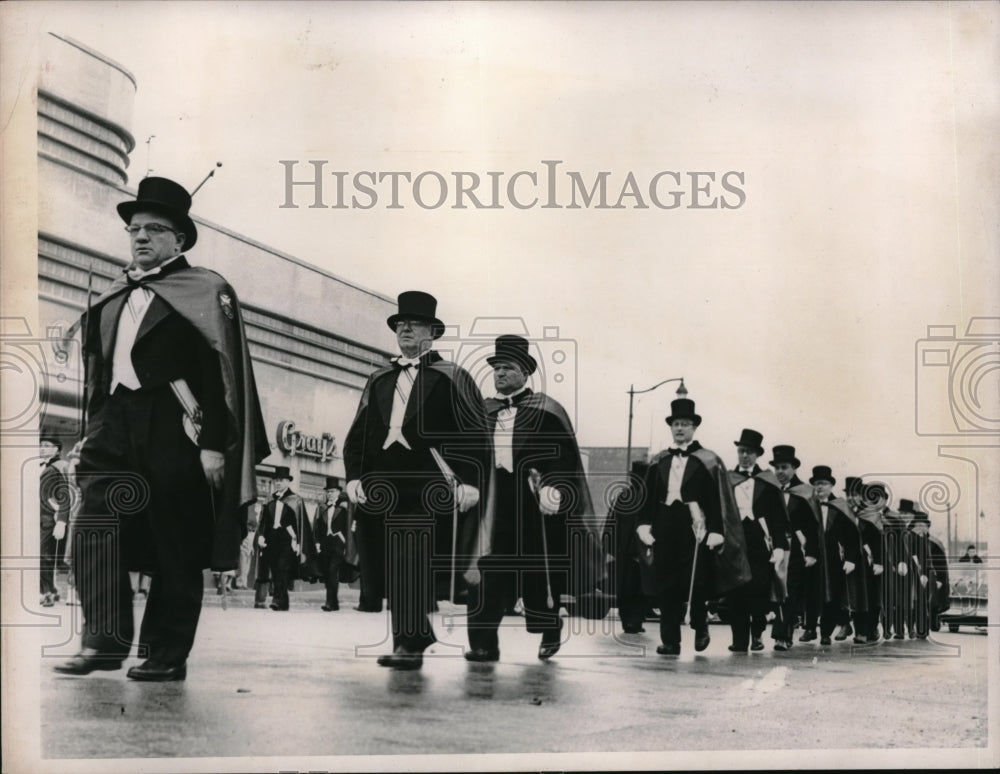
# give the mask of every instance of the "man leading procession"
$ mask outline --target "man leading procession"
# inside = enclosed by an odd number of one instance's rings
[[[93,304],[87,314],[85,342],[87,426],[76,474],[83,501],[75,526],[73,566],[84,619],[82,650],[55,670],[69,675],[119,669],[133,646],[134,628],[129,569],[153,575],[138,638],[140,656],[147,659],[127,672],[130,679],[152,681],[183,680],[202,605],[204,568],[227,571],[238,568],[240,543],[245,533],[245,506],[256,498],[255,465],[269,453],[237,295],[223,277],[207,269],[190,266],[184,254],[196,244],[197,230],[188,214],[192,198],[179,184],[165,178],[147,177],[140,182],[136,199],[117,205],[130,241],[132,263]]]

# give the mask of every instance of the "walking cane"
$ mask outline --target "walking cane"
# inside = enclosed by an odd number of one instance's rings
[[[449,602],[454,603],[455,599],[457,543],[458,519],[458,490],[459,482],[457,477],[439,452],[435,447],[431,447],[430,452],[435,462],[451,487],[452,493],[452,544],[449,598]]]
[[[52,585],[58,595],[57,577],[59,560],[59,546],[60,540],[56,538],[55,545],[55,550],[52,574]]]
[[[538,506],[542,541],[545,576],[547,596],[546,602],[549,609],[554,608],[554,603],[550,581],[545,514],[541,511],[540,494],[540,474],[535,468],[529,468],[529,485]]]
[[[691,621],[691,613],[693,594],[693,589],[695,581],[698,555],[701,542],[705,535],[705,520],[700,508],[696,502],[692,502],[688,504],[692,519],[692,529],[694,533],[695,540],[694,553],[687,605],[685,616],[683,623],[689,626]]]

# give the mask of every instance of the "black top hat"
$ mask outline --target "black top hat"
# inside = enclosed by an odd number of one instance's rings
[[[286,479],[290,481],[293,480],[293,476],[290,473],[289,467],[283,466],[277,466],[274,471],[272,475],[272,479]]]
[[[773,466],[784,463],[790,463],[796,470],[801,464],[800,460],[795,455],[795,447],[788,445],[778,445],[773,447],[772,453],[773,457],[769,464]]]
[[[860,494],[860,490],[862,483],[862,479],[858,477],[850,476],[845,477],[844,490],[849,496],[855,496]]]
[[[193,222],[188,215],[192,201],[191,197],[183,187],[171,180],[160,177],[145,177],[138,185],[137,199],[117,204],[117,211],[126,224],[130,224],[132,216],[138,212],[152,212],[164,215],[173,221],[178,230],[184,233],[185,239],[182,249],[187,250],[194,246],[197,239],[197,231]]]
[[[387,318],[387,324],[389,328],[395,331],[396,323],[403,319],[413,319],[430,323],[432,327],[432,334],[435,339],[444,334],[444,323],[436,317],[436,310],[437,300],[430,294],[420,291],[406,291],[398,295],[397,303],[398,311]]]
[[[809,480],[809,484],[814,484],[818,481],[826,481],[833,485],[836,483],[836,479],[833,477],[831,468],[828,466],[813,466],[812,476]]]
[[[62,448],[62,442],[57,438],[53,436],[49,435],[42,435],[39,440],[39,443],[47,443],[56,446],[61,452]]]
[[[342,482],[340,478],[336,476],[327,476],[325,485],[324,490],[328,491],[333,489],[342,490],[343,486]]]
[[[671,414],[665,420],[668,425],[678,419],[688,419],[693,421],[696,427],[700,425],[702,420],[701,416],[695,413],[695,401],[685,398],[679,398],[671,401]]]
[[[744,428],[741,433],[741,438],[733,443],[737,446],[741,446],[754,450],[758,456],[763,454],[764,450],[762,446],[763,437],[761,433],[751,429]]]
[[[907,499],[900,499],[898,508],[897,510],[902,513],[914,513],[914,501]]]
[[[495,338],[495,354],[486,359],[488,364],[492,366],[499,362],[514,362],[524,367],[527,375],[533,374],[537,367],[537,362],[529,353],[529,342],[521,336],[506,334]]]

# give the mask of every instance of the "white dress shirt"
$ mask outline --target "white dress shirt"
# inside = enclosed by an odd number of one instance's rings
[[[402,433],[402,426],[408,401],[416,378],[416,368],[420,361],[419,357],[412,358],[398,357],[395,362],[402,366],[399,370],[396,380],[390,418],[389,431],[381,449],[386,449],[394,443],[398,443],[408,449],[412,449]]]
[[[507,471],[513,473],[513,433],[517,407],[512,405],[501,409],[498,413],[494,434],[495,467],[502,468]],[[497,395],[495,399],[500,400],[511,399],[525,391],[526,386],[509,395]]]

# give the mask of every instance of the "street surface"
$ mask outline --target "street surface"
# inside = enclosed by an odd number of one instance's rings
[[[304,756],[437,755],[449,754],[649,752],[636,766],[712,765],[713,758],[683,759],[668,751],[720,751],[728,754],[721,765],[740,768],[760,759],[739,751],[794,750],[803,769],[824,763],[813,750],[952,748],[967,755],[987,745],[987,635],[978,632],[938,633],[933,640],[890,641],[871,646],[796,644],[791,651],[754,653],[731,654],[729,626],[713,625],[711,647],[696,655],[688,629],[680,658],[656,656],[657,623],[647,622],[645,634],[623,634],[613,611],[603,623],[566,619],[568,641],[549,664],[536,659],[538,636],[525,633],[522,617],[505,617],[499,664],[470,664],[464,660],[463,608],[443,604],[434,621],[439,642],[427,653],[422,671],[404,672],[378,667],[374,658],[389,651],[387,615],[356,612],[357,590],[341,589],[341,611],[321,612],[322,591],[293,591],[290,612],[253,609],[249,591],[232,593],[225,609],[209,590],[186,682],[161,684],[129,682],[124,670],[72,677],[55,674],[50,667],[78,648],[70,630],[73,607],[58,603],[65,623],[40,662],[41,748],[43,759],[253,757],[265,760],[231,764],[242,770],[320,770],[337,767],[337,758],[327,758],[325,766],[286,763]],[[562,769],[607,766],[591,755],[568,759]],[[877,755],[826,759],[826,765],[884,761]],[[911,765],[941,765],[941,756],[909,759]],[[500,759],[486,757],[479,766],[501,769]],[[546,766],[544,755],[527,768]]]

